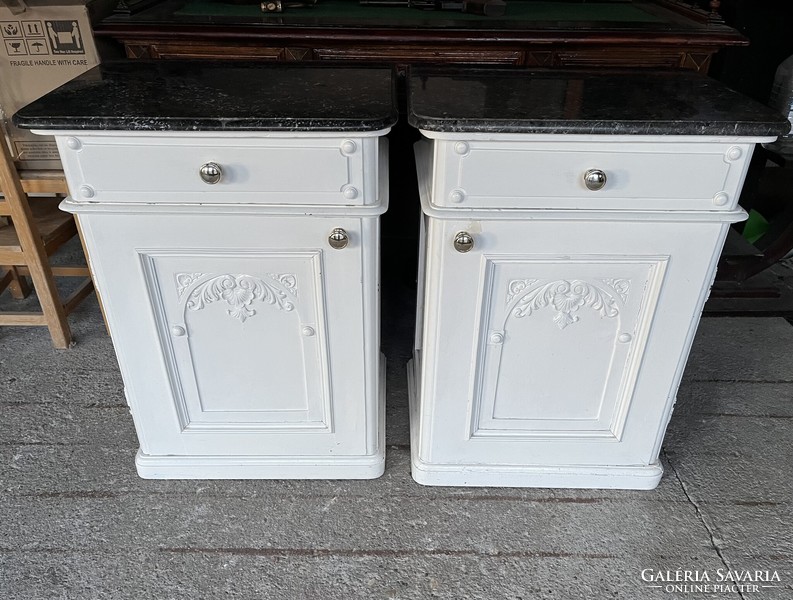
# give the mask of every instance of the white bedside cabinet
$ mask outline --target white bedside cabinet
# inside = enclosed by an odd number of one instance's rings
[[[61,207],[77,215],[122,372],[126,395],[141,443],[136,463],[140,476],[155,478],[369,478],[381,475],[384,467],[384,363],[379,351],[379,215],[387,209],[387,146],[382,137],[395,120],[391,71],[373,69],[322,69],[178,63],[134,64],[104,66],[20,112],[16,119],[43,133],[55,133],[72,196]],[[173,87],[173,103],[159,104],[147,97],[150,81]],[[223,92],[230,107],[206,96],[208,87]],[[185,98],[198,100],[198,107],[184,105]],[[350,87],[361,92],[351,102]],[[354,106],[343,107],[339,94]],[[61,118],[72,109],[73,119]]]
[[[415,146],[423,214],[415,359],[409,367],[411,398],[411,442],[414,480],[427,485],[654,488],[661,478],[660,449],[690,348],[729,225],[746,217],[737,203],[754,144],[772,139],[782,128],[777,115],[703,78],[682,76],[547,74],[527,75],[484,70],[455,75],[417,71],[410,77],[411,121],[427,139]]]

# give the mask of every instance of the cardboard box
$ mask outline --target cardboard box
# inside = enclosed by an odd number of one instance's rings
[[[20,108],[98,64],[99,58],[94,41],[91,26],[92,21],[104,17],[112,11],[115,0],[0,0],[0,122],[18,166],[25,169],[60,169],[60,163],[53,138],[39,136],[12,126],[11,117]]]

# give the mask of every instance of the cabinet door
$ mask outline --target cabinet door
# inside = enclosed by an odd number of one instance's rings
[[[666,421],[724,234],[722,224],[673,223],[521,222],[508,221],[478,222],[431,221],[429,237],[427,291],[423,350],[422,411],[433,414],[430,426],[422,429],[422,458],[431,462],[518,464],[644,464],[653,461]],[[475,241],[474,251],[457,253],[452,244],[456,231],[471,231]]]
[[[369,303],[365,296],[375,285],[376,220],[246,216],[135,216],[97,215],[89,218],[88,238],[98,280],[103,282],[103,295],[143,451],[150,454],[367,454],[368,441],[367,402],[374,402],[370,369],[376,362],[377,345]],[[333,227],[345,227],[351,241],[344,250],[331,250],[326,241]]]

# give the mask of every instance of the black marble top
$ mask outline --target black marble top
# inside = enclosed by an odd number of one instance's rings
[[[412,70],[409,82],[409,122],[420,129],[439,132],[540,133],[548,134],[689,135],[775,136],[787,133],[791,127],[785,117],[709,78],[682,72],[592,72],[558,71],[532,72],[487,68],[459,70],[425,68]]]
[[[389,68],[313,66],[235,62],[179,61],[143,61],[135,60],[104,63],[19,110],[14,117],[14,123],[23,128],[54,130],[141,130],[164,131],[266,130],[307,131],[374,131],[391,127],[397,120],[393,73]]]

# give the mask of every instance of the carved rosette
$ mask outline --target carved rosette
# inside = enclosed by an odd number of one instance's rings
[[[519,280],[513,280],[508,283],[508,291],[506,299],[506,303],[509,305],[513,300],[528,288],[535,284],[538,280],[534,279],[523,279]]]
[[[625,303],[629,291],[630,281],[625,279],[602,279],[608,288],[580,280],[559,280],[534,286],[537,280],[527,279],[509,281],[507,293],[508,303],[515,298],[519,298],[511,313],[518,318],[526,317],[547,306],[551,306],[556,312],[553,321],[561,329],[579,321],[577,313],[581,307],[587,307],[597,312],[603,317],[613,318],[619,315],[618,298]]]
[[[185,302],[186,309],[197,311],[214,302],[224,302],[228,305],[227,314],[243,322],[257,313],[252,306],[256,300],[288,312],[293,311],[295,307],[289,298],[289,294],[297,299],[297,283],[296,276],[292,274],[268,274],[268,278],[273,278],[273,283],[246,274],[228,274],[212,276],[205,280],[197,282],[208,275],[198,273],[178,273],[176,277],[177,289],[180,297],[188,290],[190,290]]]
[[[630,280],[625,279],[607,278],[602,280],[605,283],[611,288],[619,295],[623,302],[626,302],[630,286]]]
[[[186,290],[199,279],[205,275],[202,273],[176,273],[176,280],[178,296],[181,298]]]
[[[279,282],[287,292],[292,294],[296,298],[298,297],[297,280],[296,275],[287,273],[285,274],[278,274],[270,273],[266,275],[275,281]]]

